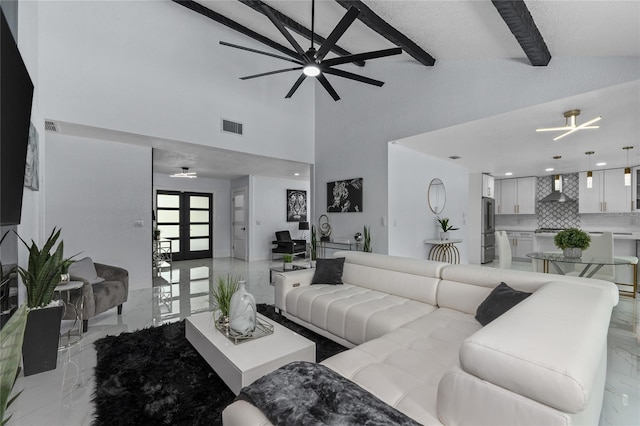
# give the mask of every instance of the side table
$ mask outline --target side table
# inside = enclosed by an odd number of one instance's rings
[[[67,309],[72,309],[75,313],[75,319],[73,324],[69,330],[63,333],[61,333],[59,349],[67,348],[80,342],[83,336],[82,329],[82,319],[83,305],[82,288],[84,283],[81,281],[67,281],[59,284],[54,290],[54,295],[58,292],[58,299],[63,301],[65,309],[65,315]],[[71,303],[71,292],[78,289],[80,292],[79,296],[75,304]],[[63,297],[64,292],[66,295],[66,301]]]
[[[432,245],[428,257],[429,260],[458,264],[460,261],[460,254],[455,244],[462,242],[462,239],[443,240],[433,239],[426,239],[423,243]]]

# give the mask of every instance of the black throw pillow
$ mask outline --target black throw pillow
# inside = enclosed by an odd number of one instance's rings
[[[531,295],[531,293],[519,291],[512,288],[503,282],[495,287],[485,300],[478,307],[475,318],[480,323],[484,326],[486,325]]]
[[[311,284],[343,284],[342,277],[343,270],[345,259],[343,256],[342,258],[328,259],[317,259],[315,272]]]

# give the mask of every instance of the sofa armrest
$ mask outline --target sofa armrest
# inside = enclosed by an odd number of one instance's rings
[[[128,272],[126,269],[110,265],[103,264],[94,262],[96,270],[98,276],[105,279],[107,281],[117,281],[122,282],[128,293],[129,277]]]
[[[286,312],[286,294],[293,289],[304,286],[309,286],[315,273],[315,269],[303,269],[299,270],[274,273],[275,281],[275,306],[282,311]]]

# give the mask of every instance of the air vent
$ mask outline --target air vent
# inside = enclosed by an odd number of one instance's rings
[[[45,120],[45,130],[47,131],[54,132],[58,132],[55,121]]]
[[[452,155],[452,156],[447,157],[451,159],[453,160],[456,160],[461,158],[461,157],[456,155]]]
[[[231,133],[239,135],[243,135],[243,124],[241,123],[230,121],[231,120],[222,119],[222,132]]]

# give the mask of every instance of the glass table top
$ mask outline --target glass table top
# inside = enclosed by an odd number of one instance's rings
[[[535,252],[526,254],[527,257],[539,260],[545,260],[553,262],[557,262],[579,264],[588,264],[611,265],[625,265],[632,262],[628,259],[617,257],[596,257],[585,255],[579,258],[565,257],[561,252]]]

